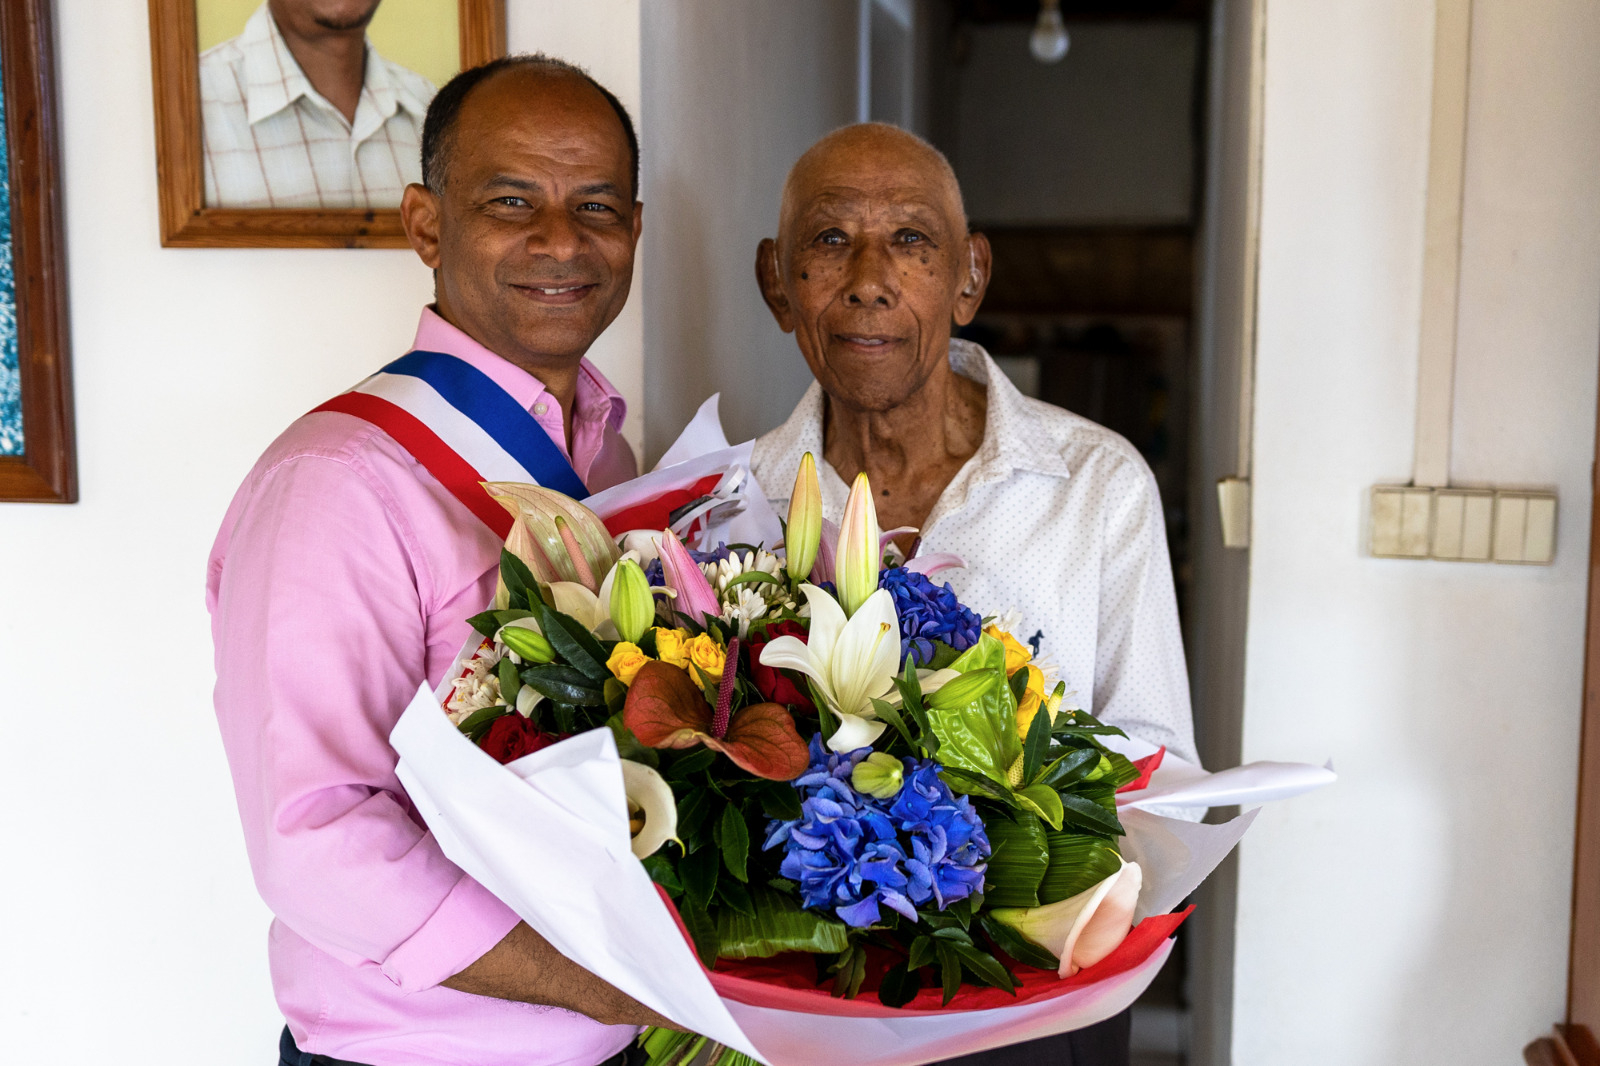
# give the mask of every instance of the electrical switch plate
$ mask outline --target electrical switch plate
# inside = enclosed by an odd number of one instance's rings
[[[1495,494],[1494,543],[1493,556],[1496,562],[1542,565],[1553,562],[1556,516],[1556,498],[1553,494],[1543,493],[1501,491]]]
[[[1427,558],[1430,552],[1430,533],[1432,524],[1433,494],[1432,489],[1403,486],[1377,486],[1372,490],[1370,551],[1374,556],[1398,558]]]
[[[1249,547],[1250,481],[1236,477],[1219,478],[1217,488],[1224,547],[1244,549]]]
[[[1434,491],[1434,523],[1431,555],[1435,559],[1458,561],[1490,561],[1493,535],[1494,492],[1478,490],[1438,489]]]

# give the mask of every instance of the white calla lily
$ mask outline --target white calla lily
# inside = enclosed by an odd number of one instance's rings
[[[1094,886],[1064,900],[1034,908],[995,908],[991,915],[1058,957],[1060,977],[1069,977],[1107,957],[1128,935],[1142,882],[1142,872],[1138,864],[1123,861],[1119,870]]]
[[[901,647],[897,617],[890,592],[879,588],[847,619],[839,603],[825,591],[808,583],[801,586],[810,606],[810,628],[807,642],[793,636],[781,636],[767,644],[761,654],[762,665],[799,671],[811,679],[829,710],[838,718],[839,726],[827,746],[837,753],[871,745],[888,726],[876,717],[871,700],[884,697],[891,690]]]
[[[669,841],[676,840],[677,820],[676,803],[670,787],[656,770],[644,764],[629,760],[622,760],[621,767],[632,832],[632,851],[635,856],[642,859],[652,854]]]

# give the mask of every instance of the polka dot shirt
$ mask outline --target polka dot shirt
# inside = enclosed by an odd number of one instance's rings
[[[1022,395],[980,346],[954,339],[949,354],[954,370],[988,388],[987,422],[983,442],[942,493],[923,528],[920,553],[954,552],[968,567],[941,571],[961,601],[985,616],[1019,612],[1023,640],[1038,633],[1041,659],[1054,664],[1069,693],[1065,701],[1196,764],[1189,693],[1161,507],[1155,482],[1144,460],[1124,438],[1077,415]],[[855,471],[835,471],[822,457],[823,390],[814,381],[787,422],[756,440],[752,469],[764,488],[786,491],[805,451],[817,457],[825,516],[839,522]],[[772,501],[779,514],[787,513],[788,499],[780,496]]]

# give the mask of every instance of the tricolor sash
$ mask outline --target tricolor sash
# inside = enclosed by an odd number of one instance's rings
[[[564,454],[535,418],[490,377],[460,358],[442,352],[412,351],[349,390],[313,409],[351,414],[380,428],[410,453],[434,478],[503,540],[510,532],[513,518],[480,487],[483,482],[517,482],[538,484],[581,500],[590,494]]]

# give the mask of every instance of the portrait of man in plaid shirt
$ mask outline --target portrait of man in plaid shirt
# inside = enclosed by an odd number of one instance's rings
[[[424,115],[436,88],[428,79],[379,55],[365,33],[382,0],[267,0],[250,17],[242,33],[203,52],[200,61],[205,206],[229,208],[397,208],[406,184],[420,181],[419,149]]]

